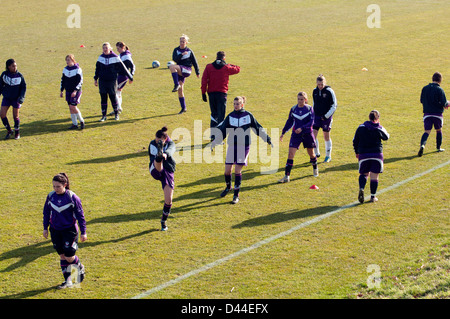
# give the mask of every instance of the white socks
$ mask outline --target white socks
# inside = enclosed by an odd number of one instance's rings
[[[329,157],[331,157],[332,145],[332,140],[330,139],[329,141],[325,141],[326,156]]]

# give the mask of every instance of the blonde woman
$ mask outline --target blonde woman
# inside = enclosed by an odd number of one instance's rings
[[[62,99],[64,90],[66,91],[65,97],[69,107],[72,122],[72,126],[68,129],[78,129],[78,119],[80,122],[80,128],[84,130],[85,123],[81,113],[78,107],[81,98],[82,92],[81,88],[83,83],[83,78],[82,69],[76,61],[73,54],[68,54],[65,59],[67,66],[63,70],[61,79],[60,92],[60,96]]]
[[[237,204],[239,201],[239,195],[242,178],[242,168],[247,165],[251,142],[251,135],[250,129],[264,141],[271,145],[271,139],[263,128],[251,113],[244,109],[246,98],[243,96],[237,96],[233,102],[234,110],[215,129],[214,139],[211,144],[211,148],[220,143],[229,133],[227,141],[228,146],[225,163],[225,174],[226,189],[219,195],[222,197],[226,196],[231,189],[231,177],[233,166],[235,166],[235,179],[234,194],[232,204]],[[222,138],[217,139],[218,135],[222,135]]]
[[[192,71],[192,67],[194,67],[197,78],[199,78],[200,73],[196,58],[193,51],[189,48],[187,46],[189,42],[189,37],[183,34],[180,38],[180,45],[173,50],[172,59],[176,64],[170,65],[169,67],[174,83],[174,87],[172,92],[178,92],[178,96],[181,109],[180,114],[186,112],[186,104],[184,92],[184,87],[185,79],[191,75]]]
[[[106,120],[107,110],[107,102],[109,97],[113,108],[116,120],[119,120],[118,104],[116,92],[117,90],[117,80],[119,74],[125,74],[132,84],[133,77],[127,69],[119,57],[112,50],[110,43],[106,42],[102,46],[103,53],[99,57],[96,63],[96,66],[94,78],[94,84],[99,87],[99,91],[101,98],[101,104],[102,118],[99,120],[102,122]]]

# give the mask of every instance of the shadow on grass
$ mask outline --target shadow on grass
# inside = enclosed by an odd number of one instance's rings
[[[148,153],[147,149],[145,149],[140,151],[126,154],[111,156],[97,158],[72,162],[67,163],[68,165],[89,164],[99,164],[115,162],[133,158],[144,157],[148,157]]]
[[[239,224],[232,226],[232,228],[254,227],[285,222],[300,219],[302,219],[314,216],[325,214],[331,211],[335,210],[339,208],[338,206],[323,206],[300,210],[291,210],[284,212],[279,212],[264,216],[262,216],[247,220]]]
[[[68,114],[68,119],[42,120],[30,122],[23,121],[21,124],[21,133],[22,137],[31,136],[42,135],[61,132],[70,132],[74,130],[68,130],[72,123],[71,122]],[[110,117],[107,121],[103,122],[98,122],[102,115],[94,116],[86,116],[84,117],[86,125],[84,130],[100,127],[106,127],[108,126],[125,124],[154,118],[158,118],[170,116],[178,115],[178,113],[174,113],[172,114],[164,114],[146,117],[129,119],[125,119],[117,121]]]
[[[10,265],[4,269],[0,270],[0,272],[9,272],[14,270],[18,268],[25,267],[39,258],[50,254],[54,254],[56,259],[58,256],[50,241],[44,241],[35,244],[22,247],[6,252],[2,253],[0,256],[0,261],[11,259],[20,259],[11,265]],[[159,227],[154,229],[149,229],[138,233],[115,239],[105,240],[103,241],[89,242],[89,240],[81,244],[83,248],[93,247],[101,245],[120,242],[145,235],[159,230]]]

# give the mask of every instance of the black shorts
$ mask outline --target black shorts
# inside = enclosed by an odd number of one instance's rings
[[[59,255],[63,254],[67,257],[73,257],[78,249],[78,232],[76,226],[71,227],[66,229],[61,230],[57,230],[51,227],[50,228],[51,240],[55,249]]]

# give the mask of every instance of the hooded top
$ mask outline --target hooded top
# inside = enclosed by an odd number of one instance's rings
[[[229,76],[240,72],[240,67],[235,65],[230,64],[226,64],[224,60],[217,60],[206,66],[202,76],[201,87],[202,94],[214,92],[228,93]]]
[[[366,121],[357,128],[353,141],[354,150],[356,154],[363,154],[367,153],[376,154],[382,154],[383,151],[382,140],[388,140],[390,136],[389,135],[385,128],[384,128],[378,123],[374,123],[370,121]]]

